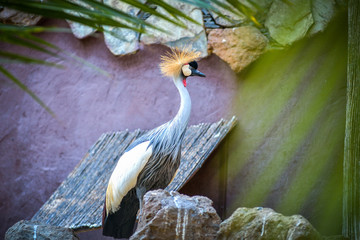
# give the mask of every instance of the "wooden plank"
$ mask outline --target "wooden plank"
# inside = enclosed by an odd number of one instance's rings
[[[77,230],[87,228],[97,228],[101,226],[103,204],[107,183],[118,159],[129,145],[138,137],[146,132],[141,130],[137,130],[132,132],[126,131],[103,134],[96,143],[92,146],[88,152],[67,178],[33,217],[32,220],[51,225],[70,228]],[[184,140],[182,151],[182,158],[178,173],[166,190],[179,190],[200,168],[210,154],[218,145],[221,141],[234,126],[236,122],[235,116],[228,121],[222,120],[212,124],[206,123],[188,127]]]
[[[360,154],[360,77],[360,4],[359,0],[350,0],[348,4],[348,57],[347,80],[347,96],[346,119],[345,139],[343,172],[344,176],[343,191],[343,236],[352,239],[360,239]]]

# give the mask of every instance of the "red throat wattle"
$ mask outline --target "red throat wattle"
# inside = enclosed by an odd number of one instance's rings
[[[184,87],[186,87],[186,77],[185,79],[184,77],[183,82]]]

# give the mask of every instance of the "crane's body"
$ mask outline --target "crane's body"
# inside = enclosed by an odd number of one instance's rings
[[[167,75],[173,74],[173,81],[178,90],[181,100],[180,107],[176,115],[173,119],[141,136],[130,145],[119,159],[117,164],[110,178],[106,193],[103,218],[103,234],[107,236],[112,236],[118,238],[129,238],[133,232],[137,212],[140,206],[140,213],[142,206],[142,198],[147,191],[165,188],[173,178],[180,164],[181,150],[181,146],[189,119],[191,110],[191,101],[190,96],[186,88],[186,78],[189,76],[206,76],[197,70],[197,63],[193,61],[199,54],[193,51],[183,50],[183,53],[175,49],[172,54],[162,58],[166,65],[160,70]],[[190,55],[183,60],[181,54]],[[169,67],[173,67],[167,74],[166,71]],[[174,62],[180,58],[183,62]]]

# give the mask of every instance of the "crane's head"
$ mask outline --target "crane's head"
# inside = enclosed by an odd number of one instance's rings
[[[195,51],[188,48],[184,48],[181,50],[177,48],[171,48],[171,52],[167,52],[167,54],[161,57],[162,62],[160,64],[160,68],[162,73],[166,76],[172,77],[175,79],[182,78],[184,86],[186,87],[186,78],[192,76],[196,76],[205,77],[205,75],[198,70],[197,71],[198,65],[196,61],[200,56],[200,52]]]

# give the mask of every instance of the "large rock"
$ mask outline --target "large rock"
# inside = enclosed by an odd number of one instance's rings
[[[37,15],[21,12],[17,10],[12,9],[5,7],[4,8],[0,7],[0,22],[4,23],[9,24],[24,26],[30,26],[35,25],[40,21],[42,17]]]
[[[138,43],[139,34],[133,30],[129,29],[122,28],[116,27],[104,26],[105,31],[104,34],[105,43],[109,50],[115,55],[124,55],[134,53],[139,49],[139,41]],[[104,0],[104,3],[114,8],[127,13],[133,16],[136,16],[140,10],[132,6],[120,1],[116,0]],[[116,19],[120,22],[124,20]],[[127,24],[126,22],[123,23]]]
[[[7,231],[5,235],[5,240],[15,240],[34,239],[43,240],[47,239],[56,240],[75,240],[79,238],[76,237],[71,229],[61,227],[46,225],[40,225],[36,223],[27,220],[23,220],[18,222],[10,228]]]
[[[233,27],[242,23],[245,21],[246,21],[246,16],[240,13],[236,14],[224,8],[220,7],[217,4],[213,3],[212,4],[220,13],[228,18],[229,19],[224,18],[215,12],[211,11],[210,13],[212,16],[216,24],[223,27]],[[219,0],[219,3],[224,4],[229,6],[229,5],[226,0]]]
[[[176,47],[181,48],[185,47],[190,46],[201,53],[200,57],[203,58],[207,56],[208,56],[207,48],[208,50],[207,37],[205,31],[205,29],[198,34],[193,37],[188,37],[182,38],[176,41],[170,42],[168,42],[164,45],[171,47]]]
[[[272,38],[282,45],[289,45],[305,36],[310,28],[314,23],[311,6],[311,0],[295,0],[287,1],[279,0],[275,0],[272,4],[266,20],[265,25],[268,29]]]
[[[311,28],[309,32],[309,34],[315,34],[315,33],[323,31],[326,27],[334,15],[335,9],[335,0],[313,0],[312,3],[312,12],[314,20],[314,24]]]
[[[212,206],[212,201],[206,197],[198,196],[191,197],[174,192],[168,192],[164,190],[149,191],[144,197],[144,206],[142,215],[140,217],[139,223],[136,231],[130,239],[134,240],[139,239],[145,240],[146,239],[199,239],[215,239],[221,221],[215,210]]]
[[[238,208],[228,219],[221,223],[218,235],[218,240],[227,239],[263,239],[261,240],[286,239],[293,240],[300,239],[306,239],[313,240],[322,239],[320,235],[305,218],[299,215],[288,216],[284,216],[268,208]]]
[[[235,72],[239,72],[246,67],[255,60],[264,52],[268,42],[267,38],[256,28],[251,26],[245,26],[241,27],[228,29],[214,29],[210,31],[208,36],[209,50],[210,51],[217,55],[223,60],[228,63]]]
[[[160,31],[148,28],[146,28],[147,34],[142,34],[140,39],[142,43],[147,44],[163,44],[168,46],[172,46],[181,47],[190,45],[194,49],[199,51],[202,53],[201,57],[207,56],[207,49],[202,46],[207,46],[207,41],[205,36],[205,32],[203,26],[203,18],[201,10],[192,5],[179,1],[169,0],[165,0],[165,2],[186,14],[188,16],[198,22],[200,25],[194,23],[187,20],[181,20],[187,28],[183,28],[165,20],[161,19],[154,15],[151,16],[145,21],[155,26],[158,26],[163,29],[169,32],[171,34],[166,34]],[[173,20],[178,21],[173,17],[168,14],[162,7],[158,6],[156,10],[160,13],[167,16]]]
[[[93,28],[79,23],[67,20],[68,23],[72,32],[76,38],[81,39],[85,38],[95,33],[96,31],[97,30]],[[81,16],[80,14],[76,13],[76,15]]]
[[[96,29],[79,23],[67,20],[72,32],[76,38],[81,39],[85,38],[95,33],[96,31]],[[74,3],[79,4],[92,10],[92,8],[86,4],[78,0],[72,0]],[[70,11],[68,12],[76,16],[84,17],[85,15],[79,13],[74,11]],[[101,0],[96,0],[99,1]]]
[[[239,25],[245,22],[254,21],[255,19],[250,19],[241,12],[234,13],[224,8],[219,6],[218,4],[212,3],[213,6],[223,15],[227,17],[227,19],[223,17],[212,11],[211,10],[211,14],[216,24],[223,27],[234,27]],[[246,11],[253,16],[256,17],[256,21],[262,22],[268,11],[273,0],[241,0],[240,3],[243,7],[247,9]],[[225,0],[219,0],[218,3],[226,5],[235,10],[233,6],[232,6]]]

